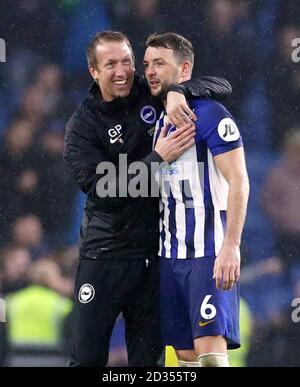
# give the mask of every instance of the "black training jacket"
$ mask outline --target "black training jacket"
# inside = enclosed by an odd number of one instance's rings
[[[144,80],[136,76],[130,95],[126,98],[120,98],[110,102],[105,102],[101,97],[100,90],[96,83],[92,85],[86,98],[69,120],[66,126],[64,157],[67,166],[80,188],[87,196],[84,215],[80,233],[80,259],[111,259],[146,258],[158,252],[158,226],[158,198],[104,197],[98,197],[97,192],[97,183],[106,173],[97,173],[97,165],[102,162],[111,162],[119,172],[119,155],[126,157],[128,165],[135,161],[142,161],[150,168],[150,162],[162,162],[160,157],[152,148],[153,127],[163,108],[162,103],[151,96],[147,85]],[[187,98],[198,97],[223,97],[231,93],[231,88],[227,81],[212,77],[203,77],[197,80],[185,82],[177,87],[177,91],[184,93]],[[118,183],[115,190],[118,194]]]

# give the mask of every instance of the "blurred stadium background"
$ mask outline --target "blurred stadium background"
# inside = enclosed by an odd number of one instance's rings
[[[192,40],[196,53],[195,74],[226,76],[233,86],[233,94],[226,104],[234,114],[243,134],[251,183],[251,194],[247,221],[243,241],[243,271],[241,289],[244,302],[241,322],[245,346],[239,353],[233,354],[233,363],[242,366],[300,366],[300,325],[292,321],[292,299],[300,297],[300,64],[292,61],[292,41],[300,36],[300,1],[267,0],[263,1],[221,0],[21,0],[14,4],[7,0],[1,0],[0,37],[6,41],[7,63],[0,63],[0,294],[6,300],[7,324],[0,323],[0,363],[8,365],[64,365],[68,356],[72,307],[72,290],[78,257],[77,248],[78,233],[84,199],[65,172],[62,156],[65,122],[85,95],[90,82],[85,60],[85,45],[96,31],[107,29],[120,30],[128,34],[135,50],[138,72],[141,68],[145,38],[152,32],[175,31]],[[126,361],[123,336],[123,326],[121,318],[116,325],[111,345],[110,365],[123,365]]]

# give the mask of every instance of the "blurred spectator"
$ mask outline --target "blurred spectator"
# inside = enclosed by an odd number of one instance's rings
[[[240,106],[249,92],[250,81],[254,73],[254,63],[255,41],[256,39],[250,2],[226,0],[213,0],[207,2],[203,10],[204,14],[204,22],[199,24],[198,30],[200,35],[195,43],[196,61],[196,65],[201,73],[217,75],[221,74],[231,82],[234,91],[232,97],[229,102],[229,106],[232,111],[240,116]]]
[[[183,35],[192,41],[195,51],[195,65],[194,74],[215,75],[222,76],[229,80],[233,88],[233,93],[227,104],[231,112],[240,116],[241,104],[249,91],[250,81],[254,73],[254,58],[256,35],[255,37],[253,2],[238,0],[204,0],[200,2],[196,0],[179,0],[175,2],[171,0],[163,0],[161,5],[164,18],[164,28],[175,31]]]
[[[267,275],[279,275],[283,270],[283,265],[282,261],[279,257],[273,256],[275,257],[270,257],[257,263],[252,264],[244,266],[243,267],[240,280],[241,285],[247,285],[251,283],[255,283],[259,277]]]
[[[140,73],[143,73],[143,67],[142,67],[145,50],[145,43],[148,36],[154,32],[159,33],[167,31],[167,26],[160,11],[159,0],[129,0],[129,7],[127,7],[127,13],[120,17],[118,13],[119,11],[117,7],[114,8],[115,13],[114,18],[114,28],[123,32],[128,36],[134,50],[136,62],[136,67]]]
[[[7,334],[5,324],[0,322],[0,367],[1,367],[5,366],[7,357],[8,349],[7,343],[7,339],[6,334]]]
[[[267,324],[255,325],[255,334],[252,338],[252,342],[250,354],[248,361],[248,366],[253,367],[300,367],[300,346],[299,323],[292,322],[292,314],[293,310],[289,305],[287,308],[279,314],[271,319]],[[298,298],[300,295],[298,286],[295,286],[294,293],[291,298]]]
[[[291,44],[293,40],[300,37],[300,27],[293,25],[284,25],[279,31],[277,39],[277,45],[275,54],[272,60],[267,65],[267,78],[268,94],[271,104],[271,135],[273,148],[277,149],[283,141],[284,135],[288,129],[299,125],[300,119],[300,109],[299,105],[300,95],[300,66],[292,61],[292,53],[294,49]]]
[[[65,20],[64,13],[57,0],[53,1],[47,0],[40,1],[36,0],[22,0],[18,2],[18,7],[12,7],[10,1],[6,0],[1,0],[0,27],[0,37],[5,39],[7,43],[7,56],[9,65],[2,67],[3,71],[3,83],[0,85],[11,98],[6,99],[7,103],[5,110],[15,109],[19,102],[24,89],[31,81],[36,67],[42,63],[54,59],[57,61],[63,56],[62,44],[63,46],[66,25]]]
[[[31,261],[30,252],[25,248],[16,246],[12,246],[1,251],[0,260],[0,275],[1,293],[5,295],[19,290],[27,286],[27,274]]]
[[[59,250],[54,254],[52,254],[53,258],[54,261],[59,264],[60,267],[65,278],[72,279],[72,286],[77,272],[78,262],[79,251],[79,247],[77,244],[76,246],[72,246],[61,250]],[[71,296],[73,294],[73,290],[72,288],[72,292]]]
[[[9,43],[9,55],[15,53],[19,52],[19,58],[21,59],[20,51],[31,52],[38,51],[49,60],[49,59],[60,56],[63,39],[65,32],[65,26],[63,14],[59,6],[58,1],[46,0],[41,1],[37,0],[22,0],[18,2],[18,7],[12,7],[10,0],[1,0],[0,36],[5,38]]]
[[[38,270],[36,270],[43,280],[43,284],[65,297],[71,298],[73,296],[74,282],[74,277],[64,273],[62,267],[58,261],[58,254],[49,254],[40,258],[39,261]]]
[[[61,268],[58,263],[53,260],[53,257],[49,256],[39,260],[38,262],[33,264],[29,271],[30,278],[33,283],[38,284],[45,286],[59,294],[66,297],[71,297],[73,292],[73,281],[70,281],[68,278],[64,277]]]
[[[62,71],[57,65],[45,64],[38,67],[38,70],[35,81],[27,88],[21,100],[21,106],[23,114],[35,122],[43,123],[42,120],[59,113],[63,112],[63,108],[62,81]]]
[[[27,118],[23,117],[24,118],[18,118],[14,121],[12,123],[8,128],[6,132],[5,147],[7,152],[7,156],[17,159],[24,155],[30,148],[32,144],[33,136],[35,132],[35,129],[32,124]]]
[[[40,203],[40,208],[39,213],[48,242],[53,248],[66,246],[67,232],[71,226],[75,197],[77,190],[75,185],[66,172],[65,166],[62,159],[62,155],[64,144],[64,121],[54,120],[49,125],[47,129],[41,136],[40,143],[38,168],[40,172],[39,197]]]
[[[279,1],[279,6],[280,4],[279,11],[277,17],[277,21],[278,25],[284,25],[288,23],[298,24],[299,26],[300,18],[299,20],[300,12],[300,4],[298,0],[294,0],[284,1],[280,0],[282,1]]]
[[[4,146],[0,150],[0,175],[1,179],[0,206],[1,218],[5,221],[0,224],[0,242],[2,246],[8,238],[11,230],[11,225],[17,216],[27,211],[31,212],[36,210],[37,198],[38,174],[35,165],[36,163],[35,152],[33,148],[33,138],[35,129],[29,121],[25,119],[16,119],[8,129],[6,133]]]
[[[277,248],[285,264],[290,264],[294,262],[300,263],[300,170],[300,130],[297,130],[289,135],[286,140],[282,159],[278,165],[271,170],[264,187],[263,194],[263,205],[266,212],[273,222],[277,236]]]
[[[38,258],[44,254],[47,250],[45,243],[45,238],[41,222],[39,218],[31,214],[25,216],[17,218],[13,226],[12,230],[12,234],[13,242],[19,246],[21,246],[29,250],[33,259]]]
[[[196,46],[197,41],[202,40],[201,31],[201,27],[203,22],[205,9],[209,6],[209,2],[205,0],[201,1],[201,3],[197,0],[177,0],[176,2],[171,0],[161,0],[160,2],[161,14],[163,18],[163,22],[165,26],[165,31],[173,31],[184,36],[191,41]]]
[[[12,225],[18,216],[32,214],[40,217],[50,243],[55,247],[66,244],[67,230],[70,226],[76,191],[75,187],[66,173],[62,157],[64,130],[64,122],[55,120],[48,125],[48,130],[39,136],[40,140],[34,139],[37,132],[32,123],[26,119],[21,118],[13,122],[6,132],[4,147],[0,151],[0,177],[3,185],[0,194],[0,206],[1,216],[4,220],[0,227],[1,241],[2,245],[9,241]],[[55,84],[57,77],[53,76],[42,81],[45,91],[47,91],[47,82]],[[41,77],[45,76],[47,72],[42,72]]]
[[[6,298],[7,320],[10,346],[13,348],[21,345],[25,345],[33,347],[47,346],[49,348],[64,349],[64,323],[72,308],[72,301],[63,297],[51,288],[60,288],[61,274],[58,266],[55,262],[48,260],[41,260],[32,264],[30,268],[28,278],[30,283],[28,287],[24,289],[11,294]]]
[[[60,94],[61,90],[62,72],[62,71],[58,66],[50,64],[45,64],[39,68],[36,81],[35,82],[36,86],[44,90],[45,93],[48,94],[56,93]]]

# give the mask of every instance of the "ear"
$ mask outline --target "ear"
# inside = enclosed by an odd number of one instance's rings
[[[191,63],[189,61],[185,61],[185,63],[184,61],[181,67],[181,76],[184,78],[189,77],[191,73]]]
[[[96,81],[98,80],[98,72],[94,67],[90,66],[89,69],[89,71],[93,79]]]

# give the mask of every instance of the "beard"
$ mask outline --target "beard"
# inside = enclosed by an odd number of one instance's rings
[[[171,85],[171,84],[164,82],[166,83],[161,83],[161,87],[159,91],[154,96],[162,101],[165,101],[167,99],[168,89]]]
[[[166,82],[166,81],[164,82],[160,82],[160,89],[156,91],[152,92],[152,96],[156,98],[157,98],[162,101],[166,101],[169,87],[170,87],[172,83],[170,82]]]

